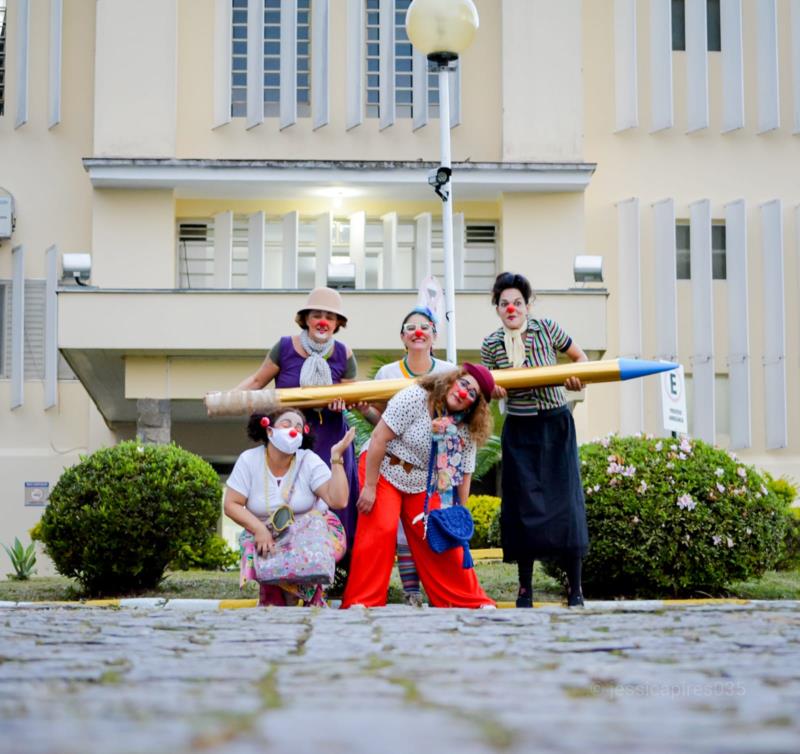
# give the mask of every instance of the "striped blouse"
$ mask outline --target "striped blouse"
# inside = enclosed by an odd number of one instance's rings
[[[525,337],[527,355],[523,366],[542,366],[555,365],[557,361],[557,351],[566,352],[572,343],[571,337],[553,320],[529,318]],[[522,416],[535,414],[540,410],[557,408],[566,404],[564,389],[558,386],[508,391],[507,410],[509,414]],[[481,359],[483,364],[490,369],[504,369],[512,366],[506,353],[504,342],[504,332],[502,327],[485,337],[481,349]]]

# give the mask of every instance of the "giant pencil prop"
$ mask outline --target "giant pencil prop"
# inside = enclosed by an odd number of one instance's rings
[[[246,415],[256,412],[269,413],[281,407],[314,408],[326,406],[335,399],[342,399],[349,404],[361,401],[386,401],[414,381],[407,379],[361,381],[316,387],[269,389],[246,391],[211,392],[206,394],[205,403],[209,416]],[[678,368],[676,363],[621,359],[561,364],[552,366],[495,370],[492,373],[497,384],[507,389],[519,389],[561,385],[568,377],[575,376],[587,384],[629,380]]]

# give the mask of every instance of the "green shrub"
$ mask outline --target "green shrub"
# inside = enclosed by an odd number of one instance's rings
[[[798,495],[798,487],[792,481],[785,477],[781,477],[776,479],[767,473],[767,488],[782,499],[790,514],[788,521],[787,530],[783,542],[783,548],[779,559],[775,566],[775,570],[782,571],[791,571],[800,569],[800,508],[791,507]]]
[[[624,438],[613,437],[581,446],[580,453],[591,549],[584,565],[584,591],[591,597],[629,595],[652,596],[721,593],[727,583],[755,578],[774,567],[780,555],[788,518],[784,501],[766,486],[767,479],[752,467],[742,464],[735,455],[695,440]],[[548,563],[549,573],[561,575],[555,564]]]
[[[800,570],[800,508],[790,508],[787,529],[783,542],[783,548],[779,559],[775,566],[775,570],[780,571],[791,571]]]
[[[500,506],[498,506],[494,514],[488,530],[488,547],[501,547],[502,543],[500,517]]]
[[[220,571],[229,570],[238,565],[240,558],[239,552],[231,548],[223,537],[215,533],[210,535],[206,541],[198,547],[193,547],[188,544],[183,544],[177,556],[169,565],[170,570],[189,570],[196,569],[214,571]]]
[[[52,492],[38,533],[60,574],[77,579],[89,594],[126,593],[151,588],[159,583],[168,564],[177,558],[183,547],[200,548],[212,532],[220,514],[220,483],[216,472],[202,459],[174,445],[163,446],[145,445],[131,440],[82,458],[80,463],[64,472]]]
[[[490,546],[489,541],[489,530],[496,511],[499,510],[500,502],[500,498],[486,495],[472,495],[467,499],[466,506],[470,511],[472,515],[474,523],[475,531],[470,543],[470,546],[474,548],[485,548]]]

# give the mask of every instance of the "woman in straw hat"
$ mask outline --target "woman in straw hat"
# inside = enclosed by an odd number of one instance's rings
[[[296,314],[295,320],[300,328],[299,334],[283,337],[272,348],[257,371],[237,386],[236,390],[260,390],[274,379],[276,388],[289,388],[328,385],[351,381],[355,378],[357,369],[356,361],[352,351],[333,336],[347,323],[340,294],[332,288],[320,287],[311,291],[305,303]],[[337,399],[324,409],[311,409],[306,412],[308,423],[315,438],[315,452],[330,465],[331,448],[342,440],[349,429],[343,413],[345,402]],[[350,490],[348,507],[336,511],[347,533],[348,549],[352,545],[356,521],[356,503],[359,492],[358,479],[353,447],[349,446],[341,457],[335,457],[334,462],[343,464]]]

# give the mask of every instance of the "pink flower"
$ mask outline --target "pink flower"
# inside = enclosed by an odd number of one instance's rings
[[[719,546],[722,542],[722,537],[717,535],[714,535],[712,539],[713,539],[713,543],[715,546]]]
[[[630,465],[623,468],[622,472],[622,476],[627,477],[631,477],[635,476],[636,470],[635,466]]]
[[[687,454],[692,454],[692,447],[690,441],[685,437],[681,439],[680,446],[681,451]]]
[[[602,447],[607,448],[609,447],[609,439],[608,437],[604,437],[599,441]]]
[[[657,441],[654,447],[656,451],[661,451],[663,447],[663,443],[661,441]]]
[[[720,493],[724,493],[725,491],[725,486],[718,482],[717,481],[716,486],[717,489]]]
[[[639,486],[638,491],[639,494],[645,494],[648,487],[648,486],[646,482],[647,481],[642,480]]]
[[[727,546],[729,549],[734,547],[734,541],[729,537],[727,537],[726,540]]]
[[[744,479],[746,476],[746,472],[745,468],[741,466],[737,468],[737,473],[740,478]]]
[[[718,467],[715,471],[715,475],[718,477],[722,477],[724,475],[724,471],[723,469]]]
[[[687,459],[687,455],[685,453],[681,452],[678,454],[678,458],[681,460],[685,460]]]
[[[677,503],[678,507],[682,509],[689,510],[693,510],[697,506],[697,502],[693,500],[689,494],[684,494],[678,498]]]

